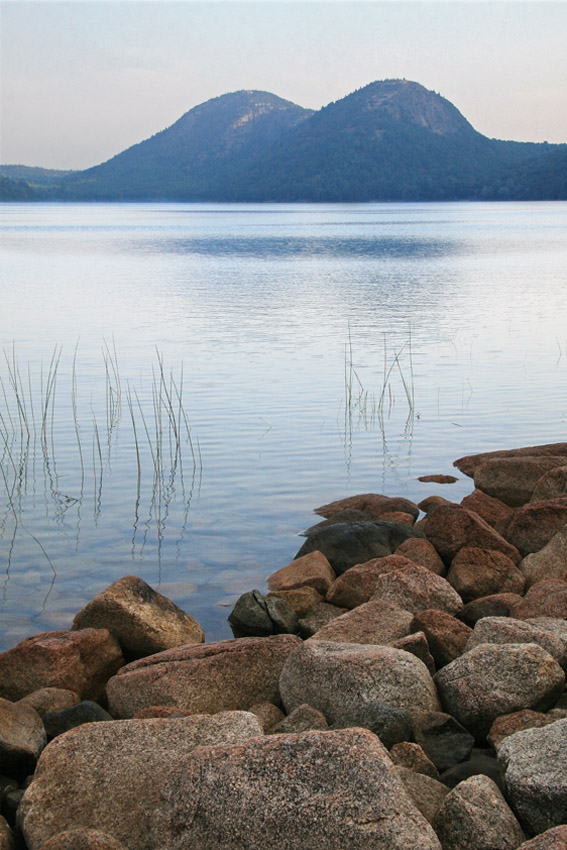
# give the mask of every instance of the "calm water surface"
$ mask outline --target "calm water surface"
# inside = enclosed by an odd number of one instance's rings
[[[567,203],[527,204],[283,205],[1,205],[0,209],[2,386],[0,390],[0,649],[38,631],[68,627],[75,612],[115,578],[137,573],[200,620],[209,639],[231,636],[225,619],[238,594],[254,587],[265,590],[265,576],[292,559],[303,540],[297,535],[314,522],[313,507],[341,496],[371,491],[419,499],[436,492],[458,501],[473,488],[468,478],[446,487],[417,482],[417,475],[450,471],[453,459],[471,451],[567,439]]]

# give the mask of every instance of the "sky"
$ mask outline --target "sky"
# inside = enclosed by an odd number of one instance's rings
[[[172,124],[189,109],[213,97],[241,89],[265,90],[315,110],[373,81],[390,78],[413,79],[449,99],[477,130],[490,137],[527,141],[567,142],[567,1],[428,0],[376,2],[372,0],[299,0],[242,2],[238,0],[170,0],[71,0],[0,0],[0,162],[66,169],[86,168],[99,163]]]

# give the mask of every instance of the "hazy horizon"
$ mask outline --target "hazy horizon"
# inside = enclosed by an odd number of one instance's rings
[[[567,30],[567,2],[358,2],[245,2],[180,0],[166,3],[106,0],[65,2],[6,0],[0,4],[1,22],[0,163],[76,170],[96,165],[171,125],[191,108],[216,96],[242,89],[264,90],[308,108],[318,109],[376,80],[401,77],[420,83],[453,103],[476,129],[488,137],[521,141],[567,142],[567,52],[564,47]]]

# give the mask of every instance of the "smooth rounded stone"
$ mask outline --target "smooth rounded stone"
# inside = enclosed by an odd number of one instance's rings
[[[434,778],[439,778],[439,772],[433,762],[429,759],[420,745],[416,743],[407,741],[402,741],[394,745],[390,751],[390,756],[394,764]]]
[[[262,728],[265,733],[280,722],[286,716],[281,709],[269,702],[261,702],[253,705],[247,710],[256,716],[259,721]]]
[[[410,653],[423,662],[430,673],[433,676],[435,672],[435,663],[429,649],[429,645],[426,637],[424,633],[420,631],[399,639],[392,643],[393,647]]]
[[[39,634],[27,639],[0,655],[0,696],[15,701],[41,688],[54,687],[70,690],[87,699],[97,699],[101,694],[107,681],[125,662],[117,640],[105,629],[88,629],[77,631],[56,631]]]
[[[303,617],[299,619],[300,627],[300,633],[303,638],[309,638],[316,634],[319,630],[332,621],[346,613],[346,609],[326,602],[321,602],[313,608]]]
[[[454,461],[453,465],[469,477],[474,477],[474,473],[476,468],[490,459],[504,457],[519,457],[532,456],[536,457],[545,456],[555,456],[560,455],[567,456],[567,443],[555,443],[548,444],[487,452],[462,457]]]
[[[472,493],[468,495],[461,500],[461,506],[476,513],[483,519],[501,535],[505,537],[508,528],[515,510],[498,499],[492,497],[480,490],[475,489]]]
[[[485,617],[496,616],[509,616],[510,612],[514,606],[520,602],[522,598],[519,594],[499,593],[480,598],[466,604],[460,616],[463,621],[469,626],[473,627],[477,621]]]
[[[531,834],[537,834],[556,826],[567,823],[567,772],[565,768],[567,761],[567,718],[555,722],[543,728],[534,728],[519,732],[504,739],[498,748],[497,755],[503,774],[505,793],[520,820]]]
[[[380,519],[382,514],[386,512],[399,511],[411,514],[416,520],[419,514],[419,509],[417,505],[409,500],[402,497],[391,497],[379,494],[360,494],[335,501],[315,509],[315,513],[326,518],[330,518],[345,510],[357,510],[369,513],[376,519]]]
[[[427,609],[439,609],[453,615],[459,614],[464,606],[460,597],[447,580],[416,564],[412,565],[378,576],[375,592],[372,601],[379,599],[390,602],[405,610],[409,611],[415,614]]]
[[[487,737],[487,742],[495,749],[500,745],[505,738],[519,731],[531,728],[541,728],[548,725],[558,719],[545,713],[525,709],[520,711],[498,717],[494,722]]]
[[[545,616],[567,620],[567,582],[555,580],[545,580],[534,584],[525,595],[510,611],[510,616],[517,619],[527,620]]]
[[[326,598],[329,603],[346,608],[352,609],[369,601],[374,594],[379,576],[405,566],[410,566],[414,562],[402,555],[394,554],[379,558],[374,558],[367,562],[353,566],[340,575],[329,588]]]
[[[418,809],[430,824],[433,824],[442,803],[449,790],[446,786],[434,778],[401,766],[396,766],[395,770],[410,797]]]
[[[446,795],[435,819],[434,826],[442,844],[443,850],[515,850],[524,841],[525,836],[521,827],[501,792],[491,779],[481,774],[463,781]]]
[[[529,501],[538,482],[546,473],[555,468],[567,464],[567,457],[561,456],[518,456],[512,457],[491,458],[474,470],[474,479],[475,487],[480,490],[512,507],[520,507]]]
[[[72,829],[54,836],[41,846],[41,850],[126,850],[125,845],[113,837],[94,829]]]
[[[113,719],[99,704],[92,701],[84,701],[72,707],[46,713],[43,717],[43,724],[49,741],[61,734],[84,723],[110,721]]]
[[[488,776],[497,786],[502,792],[503,788],[502,781],[498,762],[491,751],[482,752],[477,750],[473,750],[470,758],[449,768],[440,775],[440,781],[449,788],[454,788],[460,783],[468,779],[473,776],[481,775]]]
[[[554,634],[542,626],[538,626],[509,617],[488,617],[477,622],[464,650],[466,652],[481,644],[513,644],[534,643],[539,645],[545,650],[565,669],[567,662],[565,644]]]
[[[285,599],[291,606],[294,610],[298,618],[303,617],[317,605],[324,601],[324,597],[313,587],[305,586],[291,590],[277,591],[273,591],[265,595],[265,599],[275,596]]]
[[[285,633],[296,634],[300,629],[299,621],[293,608],[285,599],[275,596],[269,598],[265,597],[257,590],[252,590],[240,596],[228,618],[235,637],[262,636]]]
[[[328,724],[323,714],[307,704],[300,705],[289,715],[283,718],[281,721],[271,728],[269,734],[284,734],[299,733],[314,730],[324,730],[328,729]]]
[[[239,745],[202,748],[180,761],[170,774],[162,793],[162,802],[152,821],[152,847],[173,850],[233,850],[244,847],[248,850],[289,850],[296,847],[306,850],[408,850],[441,850],[437,837],[406,792],[386,751],[377,738],[363,729],[354,729],[263,737]]]
[[[121,842],[131,850],[150,850],[153,846],[149,839],[149,825],[154,809],[160,806],[160,791],[167,775],[178,760],[198,747],[220,743],[236,743],[263,734],[257,718],[248,712],[227,712],[214,715],[164,719],[130,720],[88,724],[78,727],[55,739],[46,747],[38,763],[33,781],[26,791],[18,812],[18,821],[30,850],[40,850],[47,841],[62,832],[79,827],[97,829]]]
[[[368,725],[368,710],[378,703],[413,712],[421,710],[435,710],[440,707],[431,675],[423,663],[409,653],[389,647],[317,641],[310,639],[298,647],[288,658],[282,670],[280,681],[281,697],[288,714],[301,704],[307,703],[322,712],[330,724],[343,726]]]
[[[424,521],[424,532],[427,538],[431,542],[446,565],[450,565],[460,550],[466,546],[471,546],[503,552],[515,563],[520,562],[521,556],[517,549],[501,536],[477,514],[458,505],[442,505],[428,513]]]
[[[77,704],[81,701],[79,696],[72,691],[66,689],[56,688],[41,688],[29,694],[17,702],[21,705],[27,705],[35,709],[40,716],[51,711],[56,711],[71,707]]]
[[[379,558],[392,554],[403,541],[411,537],[423,537],[421,532],[401,524],[377,521],[375,522],[337,523],[324,528],[309,536],[296,555],[297,559],[316,550],[323,552],[337,575],[341,574],[351,567],[374,558]]]
[[[41,717],[32,707],[19,704],[0,698],[0,763],[2,771],[12,773],[19,776],[33,771],[36,762],[46,744],[46,736]]]
[[[464,652],[467,642],[472,634],[471,628],[458,619],[443,611],[435,609],[427,609],[415,615],[411,624],[411,631],[422,631],[425,635],[431,653],[438,669],[454,660]]]
[[[518,565],[520,570],[526,579],[527,586],[530,587],[539,581],[546,580],[558,580],[567,581],[567,528],[563,527],[555,534],[544,547],[537,552],[527,555]]]
[[[394,641],[409,634],[412,621],[412,614],[390,603],[378,600],[366,603],[332,620],[313,635],[313,640],[318,640],[348,643],[389,645]]]
[[[567,465],[558,466],[545,473],[538,481],[532,493],[531,502],[559,498],[567,496]]]
[[[450,484],[458,482],[458,478],[452,475],[442,474],[430,474],[426,475],[418,476],[417,480],[424,483],[429,483]]]
[[[542,616],[540,617],[530,618],[524,621],[526,624],[540,628],[556,637],[560,641],[563,646],[565,654],[567,651],[567,620],[565,619],[548,616]],[[562,667],[564,664],[561,661]]]
[[[562,825],[550,829],[521,845],[517,850],[567,850],[567,825]]]
[[[402,543],[395,551],[394,556],[401,555],[439,575],[445,575],[445,566],[438,554],[435,548],[428,540],[420,538],[410,538]]]
[[[14,835],[9,825],[3,816],[0,815],[0,850],[16,850],[16,845]]]
[[[447,575],[447,579],[461,597],[465,603],[470,601],[497,593],[514,593],[520,595],[524,592],[526,582],[523,574],[510,558],[498,551],[466,546],[462,548],[454,559]]]
[[[426,514],[438,507],[444,505],[453,505],[455,503],[439,495],[432,495],[427,497],[419,502],[418,507]]]
[[[71,629],[105,628],[117,639],[126,660],[141,658],[177,646],[189,644],[201,644],[204,640],[204,631],[197,621],[167,598],[156,591],[140,578],[132,574],[115,581],[93,599],[75,615]]]
[[[544,710],[551,707],[563,689],[565,678],[563,671],[555,659],[539,645],[530,643],[497,645],[483,644],[475,647],[439,671],[434,677],[444,708],[479,739],[483,740],[497,716],[526,708]]]
[[[506,538],[524,557],[529,554],[537,552],[545,547],[557,532],[559,532],[567,522],[567,498],[556,498],[558,499],[547,500],[529,503],[517,509],[509,526]]]
[[[324,596],[336,577],[335,573],[324,553],[315,549],[302,556],[297,555],[294,561],[271,574],[266,580],[267,585],[270,591],[292,590],[302,587],[311,587]]]
[[[424,752],[439,772],[443,772],[468,758],[474,745],[474,737],[452,716],[443,712],[432,711],[415,714],[413,719],[414,727],[413,731],[415,742],[420,745]]]
[[[140,709],[154,705],[173,705],[190,711],[194,714],[243,709],[260,701],[279,702],[279,677],[286,659],[301,643],[300,638],[290,635],[276,635],[263,638],[255,637],[220,641],[207,644],[175,648],[131,663],[109,680],[106,690],[109,712],[116,718],[132,717]]]

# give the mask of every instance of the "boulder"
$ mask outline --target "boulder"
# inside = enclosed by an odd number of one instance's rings
[[[563,719],[542,728],[534,728],[519,732],[504,739],[498,748],[497,754],[503,773],[503,779],[506,795],[520,820],[530,834],[536,834],[557,826],[567,823],[567,772],[565,768],[567,761],[567,719]]]
[[[543,617],[557,618],[567,620],[567,581],[545,580],[535,584],[529,589],[524,598],[511,608],[509,616],[524,620]]]
[[[433,824],[442,803],[449,790],[446,786],[434,778],[401,766],[396,766],[396,773],[401,780],[406,791],[418,809],[430,824]]]
[[[550,470],[567,463],[567,457],[561,456],[517,456],[515,457],[500,457],[488,459],[474,470],[474,479],[475,487],[480,490],[512,507],[522,506],[529,501],[539,480]]]
[[[435,663],[429,649],[429,645],[423,632],[419,631],[402,638],[396,640],[391,643],[394,648],[403,650],[410,653],[423,662],[432,676],[435,674]]]
[[[409,526],[413,526],[415,521],[413,516],[411,514],[399,511],[393,511],[384,513],[381,517],[381,521],[396,523]]]
[[[47,841],[41,848],[41,850],[126,850],[125,845],[121,842],[114,838],[97,830],[80,828],[69,830],[54,836]]]
[[[412,614],[390,603],[378,600],[366,603],[332,620],[315,633],[311,639],[347,643],[389,645],[394,641],[409,634],[412,620]]]
[[[472,493],[468,495],[461,500],[461,506],[476,513],[498,532],[501,536],[505,537],[509,525],[514,514],[514,509],[498,499],[492,497],[480,490],[475,489]]]
[[[549,541],[544,547],[537,552],[527,555],[518,566],[525,578],[528,587],[542,580],[556,580],[567,581],[567,528],[562,527]]]
[[[460,783],[444,798],[434,822],[434,826],[442,844],[443,850],[515,850],[523,842],[525,837],[521,827],[496,784],[488,776],[476,775]]]
[[[441,610],[453,615],[460,613],[464,607],[461,598],[447,581],[447,580],[416,564],[413,564],[379,576],[376,585],[373,601],[379,599],[390,602],[401,608],[416,614],[430,608]]]
[[[49,741],[61,734],[69,730],[85,723],[109,721],[113,719],[99,704],[92,701],[83,701],[75,706],[56,711],[48,712],[43,716],[43,724]]]
[[[417,480],[423,483],[429,483],[450,484],[458,482],[458,478],[452,475],[442,474],[430,474],[426,475],[418,476]]]
[[[267,594],[265,598],[278,597],[283,599],[291,605],[298,618],[302,618],[317,605],[324,602],[324,597],[313,587],[306,586],[290,590],[278,591],[274,591]]]
[[[66,689],[54,688],[41,688],[32,692],[17,702],[21,705],[27,705],[35,709],[41,717],[47,712],[65,709],[77,704],[81,701],[79,696],[72,691]]]
[[[328,724],[323,714],[307,704],[299,705],[290,715],[285,717],[278,723],[270,729],[270,734],[284,734],[299,733],[312,730],[323,730],[328,729]]]
[[[477,514],[459,505],[443,505],[428,513],[424,521],[423,529],[426,536],[434,546],[445,564],[449,566],[460,550],[465,546],[470,546],[503,552],[516,564],[521,560],[521,556],[517,549],[501,536]]]
[[[420,746],[439,772],[443,772],[468,758],[474,745],[474,737],[451,715],[438,711],[429,711],[416,714],[413,719],[414,727],[414,739]]]
[[[474,776],[482,775],[487,776],[503,791],[503,789],[498,762],[492,753],[492,751],[473,748],[470,758],[445,770],[439,777],[440,781],[449,788],[454,788],[464,781]]]
[[[567,657],[565,645],[553,632],[543,626],[534,625],[527,622],[509,617],[487,617],[477,622],[464,650],[466,653],[481,644],[523,644],[534,643],[539,645],[555,659],[561,667],[567,666]]]
[[[14,835],[9,825],[3,816],[0,815],[0,850],[16,850],[16,843]]]
[[[520,595],[525,591],[525,577],[512,560],[501,552],[482,548],[465,546],[459,552],[452,562],[446,578],[465,602],[499,593],[514,593]]]
[[[18,812],[18,820],[29,850],[40,850],[49,839],[67,830],[79,828],[96,829],[121,842],[131,850],[149,850],[154,847],[149,838],[149,824],[154,810],[160,806],[160,790],[169,771],[184,756],[198,747],[218,743],[236,743],[261,734],[261,728],[256,718],[248,712],[230,712],[209,716],[197,716],[181,718],[118,721],[82,725],[55,739],[46,747],[38,764],[33,781],[25,793]]]
[[[406,566],[411,566],[414,562],[399,553],[380,558],[376,558],[364,563],[353,566],[340,575],[329,588],[326,598],[329,603],[346,608],[351,609],[369,601],[374,594],[379,576]]]
[[[46,735],[41,718],[33,708],[16,704],[7,700],[0,698],[0,763],[2,772],[7,772],[19,776],[32,772],[43,748],[46,744]]]
[[[205,747],[183,759],[171,772],[164,788],[160,810],[155,812],[152,824],[153,847],[173,850],[234,850],[239,847],[254,850],[300,848],[306,850],[397,850],[440,850],[440,845],[432,829],[406,793],[384,748],[375,736],[365,730],[355,729],[265,737],[233,746]]]
[[[418,506],[420,510],[427,514],[436,508],[443,505],[453,505],[455,503],[439,495],[432,495],[427,497],[419,502]]]
[[[230,624],[235,637],[254,636],[265,636],[275,634],[297,634],[300,630],[299,620],[292,606],[283,598],[277,596],[265,597],[257,590],[252,590],[240,596],[228,618]]]
[[[190,711],[194,714],[244,709],[260,701],[279,702],[278,680],[285,660],[301,643],[300,639],[291,635],[276,635],[271,637],[221,641],[208,644],[175,648],[131,663],[109,680],[106,690],[110,714],[118,718],[132,717],[138,710],[154,705],[173,705]]]
[[[356,510],[365,512],[372,515],[376,519],[380,519],[383,513],[395,511],[399,511],[411,514],[416,520],[419,514],[419,507],[409,500],[402,497],[391,497],[379,494],[361,494],[338,500],[315,509],[315,513],[326,518],[330,518],[345,510]]]
[[[106,682],[125,662],[117,640],[105,629],[88,629],[77,631],[57,631],[39,634],[27,639],[0,655],[0,696],[16,701],[38,689],[52,687],[70,690],[87,699],[97,699],[103,691]]]
[[[517,850],[567,850],[567,825],[562,825],[550,829],[521,845]]]
[[[564,660],[567,653],[567,620],[562,618],[556,618],[549,616],[542,616],[540,617],[530,618],[524,621],[528,624],[542,629],[548,633],[553,635],[562,643],[564,650]],[[560,661],[561,666],[565,666],[565,661]]]
[[[409,538],[397,547],[394,554],[396,556],[401,555],[439,575],[445,575],[445,566],[438,554],[435,548],[427,539],[421,538]]]
[[[306,639],[314,635],[321,629],[336,618],[346,613],[346,609],[326,602],[322,602],[309,611],[306,615],[299,620],[300,630],[300,636]]]
[[[496,616],[509,616],[510,612],[514,606],[520,602],[522,598],[519,594],[505,593],[500,593],[482,597],[466,604],[460,616],[463,621],[472,628],[478,620],[485,617]]]
[[[439,774],[438,770],[431,760],[429,759],[420,745],[412,742],[404,741],[395,744],[390,751],[390,756],[394,764],[434,778],[438,778]]]
[[[556,498],[558,499],[547,500],[529,503],[517,509],[507,531],[506,539],[521,553],[522,557],[538,551],[548,544],[555,534],[560,531],[567,522],[567,498]]]
[[[487,742],[496,750],[505,738],[519,731],[532,728],[541,728],[548,725],[557,719],[545,713],[525,709],[509,714],[499,716],[493,723],[487,738]]]
[[[256,716],[265,733],[285,718],[286,715],[281,711],[281,709],[269,702],[261,702],[253,705],[247,710]]]
[[[491,459],[499,457],[516,457],[535,456],[533,457],[549,456],[553,457],[559,455],[567,456],[567,443],[554,443],[549,444],[486,452],[474,455],[465,456],[454,461],[453,465],[466,475],[470,477],[474,477],[475,469],[480,465]]]
[[[438,697],[430,674],[425,665],[411,654],[391,647],[318,641],[310,639],[296,649],[287,660],[280,676],[280,692],[287,714],[306,702],[323,713],[331,725],[371,727],[373,711],[376,704],[383,704],[412,712],[423,710],[435,710],[439,708]]]
[[[204,631],[197,621],[167,598],[156,591],[140,578],[131,574],[114,582],[94,598],[75,615],[71,630],[91,628],[106,629],[117,639],[126,660],[136,659],[180,645],[197,644],[204,642]]]
[[[553,499],[567,496],[567,465],[562,466],[557,466],[544,474],[538,481],[532,493],[530,501],[534,502],[536,501]]]
[[[446,612],[434,609],[425,609],[414,616],[411,626],[412,631],[423,631],[427,640],[430,651],[438,668],[442,667],[459,657],[465,651],[465,647],[472,634],[472,629],[464,623]]]
[[[411,537],[424,537],[421,532],[402,524],[377,521],[373,522],[335,523],[310,534],[296,556],[297,559],[316,550],[321,551],[327,558],[337,575],[357,564],[392,554],[403,541]]]
[[[304,587],[314,588],[323,597],[336,577],[335,573],[325,555],[321,551],[315,550],[301,557],[297,557],[294,561],[269,575],[266,582],[270,591],[287,591]]]
[[[537,644],[531,644],[478,645],[439,671],[434,678],[445,710],[452,715],[480,740],[485,737],[496,717],[526,708],[544,710],[551,707],[563,689],[565,679],[563,671],[555,659]]]

